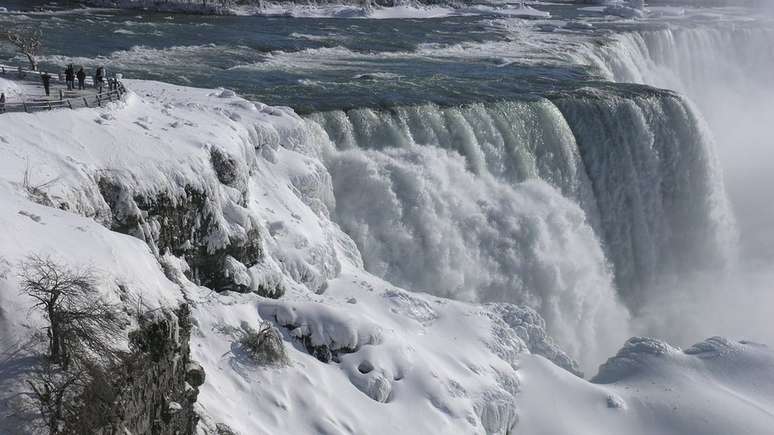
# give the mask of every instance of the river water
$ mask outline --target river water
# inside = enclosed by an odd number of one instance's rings
[[[524,20],[488,14],[427,19],[355,19],[263,17],[210,17],[141,13],[134,11],[80,10],[58,9],[53,13],[0,14],[0,23],[23,23],[43,30],[45,37],[44,68],[59,70],[69,61],[92,68],[102,64],[126,77],[161,80],[186,85],[230,88],[247,97],[270,104],[290,106],[301,112],[352,107],[382,107],[430,102],[449,105],[533,95],[575,86],[596,74],[586,66],[568,60],[567,53],[604,40],[605,35],[627,25],[599,18],[599,13],[560,5],[544,5],[539,8],[552,14],[552,20]],[[539,31],[543,28],[580,21],[597,20],[595,30]],[[0,55],[12,64],[24,61],[6,48]],[[18,10],[18,3],[0,1],[0,6]],[[26,9],[35,6],[24,1]],[[651,24],[634,25],[641,29]]]

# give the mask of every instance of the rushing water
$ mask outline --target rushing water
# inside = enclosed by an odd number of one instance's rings
[[[686,342],[716,333],[747,334],[764,341],[774,337],[754,332],[771,326],[758,306],[772,299],[766,277],[739,281],[738,275],[759,277],[774,264],[774,207],[760,204],[759,183],[774,182],[767,172],[772,166],[771,135],[760,125],[773,118],[772,100],[755,97],[774,93],[774,26],[769,19],[741,9],[695,10],[682,16],[634,21],[610,20],[594,10],[559,4],[539,6],[553,14],[552,20],[527,20],[491,15],[402,20],[188,16],[100,10],[0,14],[1,23],[26,23],[45,29],[44,68],[55,70],[70,62],[93,68],[99,64],[133,78],[155,79],[202,87],[225,87],[265,103],[290,106],[306,116],[309,130],[321,139],[317,155],[324,160],[333,180],[332,216],[355,241],[369,271],[408,288],[466,300],[519,302],[533,305],[546,317],[552,333],[587,367],[613,351],[630,332],[645,332]],[[737,257],[737,229],[726,191],[741,222],[742,257]],[[23,60],[6,50],[6,64]],[[565,23],[592,22],[590,30]],[[18,10],[19,3],[0,2],[0,6]],[[737,260],[756,266],[737,270]],[[740,148],[751,157],[738,158]]]
[[[87,10],[76,13],[64,9],[52,14],[0,14],[0,23],[27,23],[45,31],[44,68],[58,70],[70,62],[93,68],[100,64],[127,77],[161,80],[186,85],[231,88],[246,96],[269,104],[288,105],[301,112],[369,106],[384,107],[432,102],[447,105],[542,94],[548,91],[580,86],[590,75],[587,67],[567,63],[561,52],[594,36],[585,32],[566,31],[563,35],[535,31],[531,21],[484,16],[397,20],[295,18],[275,17],[211,17],[138,13],[134,11]],[[579,15],[572,7],[546,6],[556,16]],[[24,61],[6,48],[5,57],[14,64]]]

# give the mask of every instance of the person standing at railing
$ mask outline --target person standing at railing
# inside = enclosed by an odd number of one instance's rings
[[[98,91],[98,93],[102,93],[104,84],[105,72],[105,68],[101,66],[97,68],[95,75],[95,87],[97,87]]]
[[[71,92],[74,88],[75,74],[74,68],[72,64],[69,64],[65,70],[65,74],[67,90]]]
[[[79,70],[76,74],[78,81],[78,89],[80,90],[84,90],[85,88],[85,82],[86,74],[82,66]]]
[[[0,93],[0,113],[4,113],[5,111],[5,109],[6,97],[4,93]]]
[[[51,79],[50,75],[46,72],[44,72],[41,76],[41,78],[45,92],[46,96],[50,96],[50,79]]]

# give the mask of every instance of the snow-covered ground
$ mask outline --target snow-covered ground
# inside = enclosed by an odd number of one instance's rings
[[[7,98],[19,96],[24,94],[24,87],[18,83],[12,80],[8,80],[0,77],[0,92],[4,93]]]
[[[0,115],[0,291],[0,415],[7,417],[24,375],[12,353],[41,325],[41,319],[29,311],[30,301],[18,293],[17,262],[34,252],[50,255],[74,266],[91,265],[100,274],[101,290],[109,299],[152,308],[188,301],[193,309],[192,353],[208,373],[198,399],[203,415],[200,433],[214,433],[215,423],[226,423],[241,434],[547,434],[765,434],[774,424],[774,352],[764,346],[713,339],[683,351],[652,339],[631,340],[590,382],[576,375],[577,365],[546,336],[544,322],[533,310],[508,304],[473,305],[400,289],[364,271],[362,257],[353,241],[328,217],[335,204],[331,177],[320,159],[333,147],[326,135],[288,109],[251,103],[226,90],[193,89],[146,81],[126,81],[131,92],[124,100],[100,109]],[[150,219],[137,208],[137,198],[171,198],[182,203],[191,191],[205,193],[201,210],[211,223],[203,240],[211,253],[258,233],[263,254],[254,266],[228,260],[230,278],[249,289],[281,287],[286,293],[277,300],[252,293],[215,293],[186,279],[184,261],[158,249],[159,221],[151,221],[134,237],[107,230],[124,216]],[[263,319],[281,329],[291,362],[288,367],[258,367],[233,348],[242,321],[256,328]],[[105,180],[135,195],[107,199]],[[303,342],[332,351],[332,359],[313,357]],[[45,205],[31,201],[29,187],[39,186],[46,194]],[[215,154],[233,163],[227,177],[217,169]],[[12,418],[2,418],[0,432],[17,433]]]

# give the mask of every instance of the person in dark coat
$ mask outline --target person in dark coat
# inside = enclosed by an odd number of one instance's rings
[[[74,68],[72,64],[70,64],[65,70],[65,76],[67,88],[68,91],[72,91],[74,89],[75,73]]]
[[[46,72],[44,72],[41,76],[41,78],[44,88],[46,96],[50,96],[50,82],[51,76]]]
[[[104,67],[101,66],[97,68],[95,75],[95,87],[97,87],[98,91],[98,93],[102,93],[103,87],[104,85],[105,71]]]
[[[84,90],[85,88],[85,82],[86,74],[83,67],[80,67],[79,71],[76,74],[78,81],[78,89],[80,90]]]
[[[4,113],[5,111],[5,109],[6,97],[4,93],[0,93],[0,113]]]

